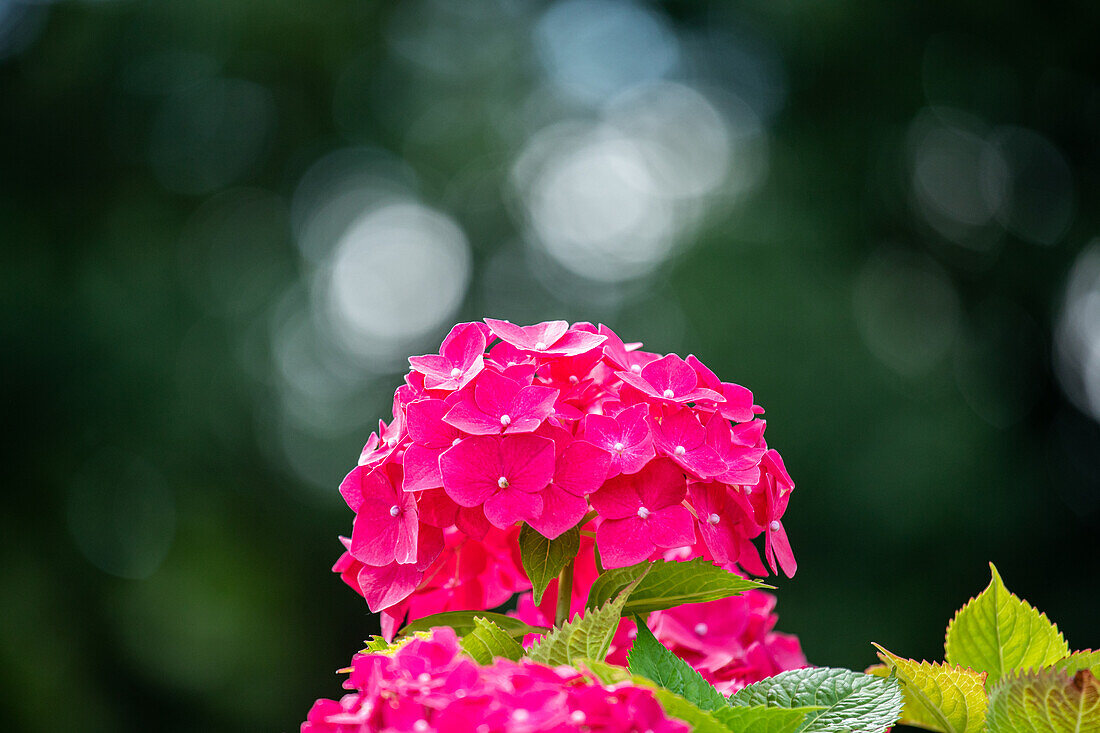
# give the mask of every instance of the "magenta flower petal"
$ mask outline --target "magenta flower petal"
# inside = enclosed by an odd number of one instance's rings
[[[793,577],[797,570],[797,564],[784,527],[780,521],[773,520],[766,530],[766,552],[769,564],[773,572],[776,572],[776,559],[787,578]]]
[[[499,444],[500,463],[502,471],[499,475],[506,478],[510,488],[529,493],[539,492],[549,483],[553,476],[555,461],[554,441],[539,436],[524,434],[504,437]]]
[[[486,344],[486,335],[480,323],[463,323],[455,326],[443,342],[440,355],[413,356],[408,359],[412,368],[424,375],[424,386],[428,389],[443,389],[454,390],[461,389],[483,369],[484,363],[483,354]]]
[[[726,464],[715,450],[705,443],[706,430],[691,409],[683,408],[663,418],[661,422],[652,421],[654,442],[657,449],[698,478],[704,479],[720,475],[726,470]]]
[[[597,543],[603,565],[607,568],[625,567],[646,560],[654,551],[656,547],[645,528],[643,521],[636,516],[619,519],[608,519],[602,522],[597,530]]]
[[[658,547],[671,548],[686,546],[694,544],[696,538],[693,518],[686,508],[680,505],[675,505],[652,513],[645,521],[648,526],[648,530],[651,541]]]
[[[542,510],[537,517],[530,518],[526,521],[531,527],[548,539],[554,539],[578,524],[587,512],[588,504],[584,498],[569,492],[552,483],[540,494],[542,501]]]
[[[521,521],[531,521],[543,513],[543,500],[541,494],[531,494],[519,489],[510,487],[500,491],[485,501],[484,506],[485,517],[492,524],[500,529],[504,529]]]
[[[411,564],[392,563],[381,567],[365,566],[360,570],[358,577],[359,587],[371,611],[378,612],[402,601],[414,591],[423,577],[423,572]]]
[[[608,452],[611,457],[607,478],[611,478],[621,473],[631,474],[637,472],[656,455],[649,425],[646,419],[648,411],[644,403],[621,411],[613,417],[595,414],[586,415],[580,431],[582,437]]]
[[[668,460],[660,459],[652,462],[641,472],[635,475],[638,488],[638,494],[644,506],[651,510],[660,509],[669,506],[681,504],[686,494],[686,480],[684,474],[678,467]]]
[[[567,446],[558,458],[552,485],[564,490],[576,496],[581,497],[592,493],[600,487],[604,481],[612,458],[607,452],[584,440],[575,440]]]
[[[461,436],[458,430],[442,420],[449,408],[447,401],[436,399],[423,399],[409,403],[406,408],[406,422],[409,435],[413,443],[426,447],[437,448],[445,448],[450,447],[455,439]]]
[[[354,521],[350,552],[355,558],[368,565],[381,566],[395,562],[403,564],[415,562],[419,524],[414,495],[394,489],[388,480],[382,481],[374,480],[363,494],[363,501],[359,508]],[[376,471],[371,477],[378,476]]]
[[[425,447],[414,443],[406,449],[403,459],[404,474],[402,488],[406,492],[412,492],[443,487],[442,476],[439,466],[439,457],[444,449]]]
[[[465,507],[479,506],[500,489],[499,482],[501,471],[500,439],[486,436],[473,436],[462,440],[442,453],[439,458],[444,487],[448,495],[459,505]]]
[[[547,356],[574,356],[588,351],[600,345],[606,340],[605,336],[578,330],[569,331],[567,321],[550,321],[530,326],[518,326],[509,322],[486,318],[485,322],[496,336],[520,350]]]

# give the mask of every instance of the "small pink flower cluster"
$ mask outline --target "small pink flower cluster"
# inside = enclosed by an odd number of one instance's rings
[[[446,610],[490,608],[530,585],[521,569],[514,536],[521,521],[552,540],[590,516],[604,567],[624,567],[675,550],[682,557],[706,557],[736,572],[768,574],[751,540],[763,533],[767,565],[793,576],[797,567],[781,520],[794,486],[778,454],[764,443],[762,412],[746,388],[722,381],[696,358],[650,353],[624,342],[607,327],[553,321],[525,327],[487,318],[485,322],[455,325],[437,354],[409,358],[412,369],[394,395],[392,421],[370,436],[357,466],[342,482],[340,492],[356,515],[346,553],[334,567],[375,611],[384,611],[384,631],[390,633],[408,611],[411,618]]]
[[[550,667],[524,661],[518,663],[500,659],[483,668],[462,655],[453,629],[437,627],[428,638],[411,640],[389,654],[356,654],[345,688],[353,691],[338,701],[321,699],[314,704],[300,733],[365,733],[372,730],[453,733],[483,733],[539,731],[609,733],[647,731],[654,733],[687,733],[689,726],[678,720],[668,718],[651,691],[627,683],[605,686],[569,667]]]

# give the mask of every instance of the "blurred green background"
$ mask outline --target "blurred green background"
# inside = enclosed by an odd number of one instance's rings
[[[723,378],[748,385],[767,410],[770,436],[798,484],[786,521],[801,566],[794,580],[779,580],[780,629],[799,634],[811,662],[861,668],[875,661],[870,641],[916,657],[941,658],[943,626],[956,608],[985,585],[993,559],[1010,587],[1050,614],[1076,648],[1098,647],[1100,496],[1100,106],[1096,49],[1100,5],[1039,3],[717,2],[418,0],[403,3],[269,0],[53,3],[0,0],[0,331],[6,423],[5,507],[0,515],[0,715],[5,731],[294,731],[315,697],[339,695],[337,670],[376,625],[361,601],[328,572],[352,521],[335,488],[389,402],[407,354],[433,351],[453,321],[482,318],[600,320],[657,351],[695,352]]]

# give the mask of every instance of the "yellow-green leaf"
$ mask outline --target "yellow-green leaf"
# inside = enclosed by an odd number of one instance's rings
[[[1043,614],[1007,590],[992,562],[990,563],[992,578],[988,587],[959,610],[948,626],[945,641],[945,658],[948,663],[988,673],[987,687],[994,685],[1001,677],[1012,670],[1049,665],[1068,655],[1069,647],[1055,625]]]
[[[464,652],[480,664],[488,666],[496,657],[502,657],[514,661],[523,656],[523,648],[515,639],[491,621],[483,617],[475,617],[475,629],[460,639],[460,645]]]
[[[1074,652],[1067,656],[1050,665],[1050,669],[1058,670],[1066,673],[1072,675],[1081,670],[1087,669],[1095,676],[1100,677],[1100,651],[1086,650]]]
[[[940,663],[919,662],[898,657],[877,644],[880,659],[887,665],[882,668],[885,675],[891,668],[901,683],[904,702],[900,723],[943,733],[978,733],[983,727],[987,705],[987,699],[984,687],[986,674]]]
[[[1072,677],[1056,670],[1041,670],[1008,675],[993,688],[990,696],[987,733],[1092,733],[1100,730],[1100,683],[1090,671],[1082,670]]]

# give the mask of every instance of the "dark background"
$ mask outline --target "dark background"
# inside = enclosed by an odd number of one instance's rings
[[[799,634],[811,662],[860,668],[874,662],[872,640],[904,655],[942,659],[943,628],[954,610],[986,584],[992,559],[1010,587],[1057,620],[1074,648],[1097,647],[1100,408],[1100,88],[1095,67],[1099,8],[1094,2],[934,4],[856,1],[731,3],[479,0],[389,3],[279,0],[47,3],[0,0],[0,343],[7,437],[0,550],[0,707],[7,731],[294,731],[315,697],[339,695],[337,670],[375,626],[363,603],[328,572],[352,519],[335,488],[389,402],[406,354],[432,351],[453,321],[481,318],[600,320],[657,351],[695,352],[723,378],[748,385],[767,409],[768,433],[798,484],[786,521],[801,566],[795,579],[778,581],[780,629]]]

